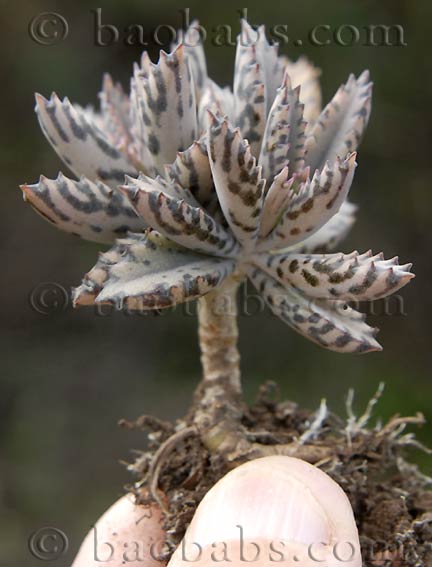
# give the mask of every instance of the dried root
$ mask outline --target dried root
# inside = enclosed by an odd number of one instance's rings
[[[156,452],[150,464],[148,475],[148,485],[150,493],[155,501],[157,501],[164,512],[168,512],[168,509],[165,495],[161,498],[158,486],[159,484],[159,476],[161,470],[169,459],[172,452],[187,438],[191,436],[197,436],[199,431],[194,427],[188,427],[178,431],[168,438],[159,448]]]

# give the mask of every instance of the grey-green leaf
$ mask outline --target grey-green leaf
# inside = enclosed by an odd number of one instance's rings
[[[90,304],[94,302],[114,304],[118,308],[125,308],[139,311],[165,308],[198,298],[218,286],[236,268],[233,260],[213,258],[194,253],[165,239],[156,233],[150,232],[143,235],[130,234],[127,238],[118,241],[113,249],[100,257],[98,262],[74,293],[74,305]]]
[[[296,290],[294,287],[283,285],[258,268],[250,267],[249,275],[255,287],[263,296],[266,302],[275,315],[298,332],[321,346],[337,352],[346,353],[364,353],[383,349],[375,339],[376,329],[369,327],[364,321],[364,315],[340,301],[314,300]]]
[[[74,107],[66,97],[62,102],[54,93],[49,101],[37,93],[36,98],[36,110],[42,130],[58,155],[77,176],[83,175],[93,181],[99,180],[114,188],[124,180],[124,174],[135,175],[137,171],[124,154],[111,143],[107,135],[89,120],[89,114],[79,107]]]
[[[100,182],[94,182],[84,177],[78,181],[70,179],[60,173],[56,179],[51,179],[41,176],[39,182],[35,184],[21,186],[25,198],[40,215],[58,228],[66,232],[74,234],[88,240],[104,243],[112,243],[116,238],[125,234],[129,231],[141,231],[145,226],[143,219],[138,216],[126,197],[117,189],[113,189]]]

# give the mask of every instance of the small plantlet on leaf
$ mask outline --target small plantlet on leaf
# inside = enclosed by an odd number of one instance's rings
[[[162,51],[157,65],[151,62],[146,52],[134,69],[129,96],[106,75],[100,95],[100,111],[79,107],[53,94],[49,101],[37,94],[36,109],[42,131],[78,180],[60,174],[53,180],[42,177],[37,184],[21,186],[26,199],[43,216],[59,228],[89,240],[116,244],[98,260],[74,293],[75,306],[105,303],[132,310],[157,310],[199,299],[199,336],[204,373],[190,418],[159,447],[146,477],[148,489],[164,510],[168,505],[158,489],[161,469],[172,451],[188,437],[198,437],[208,452],[219,457],[230,467],[254,458],[275,455],[293,456],[315,463],[329,457],[328,447],[306,442],[262,443],[244,427],[239,364],[236,296],[240,283],[249,279],[274,313],[295,330],[324,348],[343,353],[364,353],[382,349],[363,315],[346,303],[383,298],[404,286],[413,276],[409,264],[399,265],[397,257],[386,261],[381,253],[332,253],[354,223],[355,206],[347,200],[356,167],[356,151],[370,116],[372,86],[366,71],[357,78],[351,75],[322,111],[317,69],[302,57],[296,63],[278,54],[277,46],[268,43],[262,26],[257,31],[243,21],[237,46],[233,89],[220,87],[208,77],[204,52],[193,23],[182,41],[168,54]]]

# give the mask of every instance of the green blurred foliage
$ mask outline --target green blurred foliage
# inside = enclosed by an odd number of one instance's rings
[[[172,419],[184,414],[200,373],[195,319],[179,312],[157,318],[130,317],[120,314],[97,318],[91,310],[66,310],[45,317],[31,309],[28,298],[32,289],[41,282],[57,282],[69,289],[94,263],[99,247],[56,231],[23,205],[18,183],[35,181],[41,172],[50,177],[65,169],[40,132],[33,111],[35,90],[47,96],[52,90],[81,104],[96,103],[103,72],[108,71],[127,87],[133,61],[139,58],[141,49],[119,43],[110,47],[94,46],[92,9],[102,7],[103,21],[122,29],[135,22],[150,31],[160,24],[181,25],[180,4],[168,1],[151,2],[102,0],[96,5],[88,1],[21,0],[17,3],[2,3],[1,111],[2,241],[2,295],[1,344],[3,348],[0,388],[0,564],[41,564],[29,556],[26,545],[29,533],[48,524],[65,530],[71,541],[70,554],[52,565],[69,565],[80,539],[96,517],[122,492],[122,485],[131,479],[117,460],[130,458],[130,449],[143,447],[143,433],[122,431],[115,424],[120,417],[134,418],[145,412]],[[430,38],[432,4],[426,0],[292,1],[282,4],[274,1],[248,3],[250,23],[286,24],[291,41],[280,49],[294,59],[303,52],[321,67],[325,102],[349,73],[369,68],[375,83],[373,114],[358,156],[359,166],[351,196],[360,206],[358,221],[343,250],[383,250],[387,258],[399,253],[402,261],[413,261],[417,279],[402,292],[407,315],[369,315],[370,323],[380,327],[384,352],[363,356],[337,355],[320,349],[291,331],[268,313],[240,318],[242,369],[247,398],[252,399],[262,380],[278,381],[283,395],[313,409],[324,396],[335,411],[343,412],[347,389],[356,389],[356,406],[360,412],[381,381],[386,381],[386,392],[376,411],[383,420],[395,413],[411,414],[421,410],[430,420],[432,403],[431,362],[431,191],[432,165],[430,153],[432,83]],[[309,30],[320,24],[339,25],[402,24],[405,34],[406,47],[312,46],[307,40]],[[68,20],[71,32],[65,41],[53,47],[38,46],[28,37],[28,22],[43,11],[57,11]],[[212,3],[188,2],[189,11],[209,30],[217,24],[231,24],[234,37],[239,29],[238,9],[243,7],[224,0]],[[221,84],[231,84],[235,49],[206,44],[211,76]],[[423,441],[432,445],[432,428],[428,424],[417,435]],[[425,472],[432,472],[431,458],[415,455]],[[153,59],[158,55],[155,45],[149,47]],[[303,47],[295,46],[294,39],[303,39]]]

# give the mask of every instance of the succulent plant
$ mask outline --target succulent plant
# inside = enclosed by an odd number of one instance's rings
[[[81,108],[53,94],[49,102],[38,94],[36,109],[42,130],[56,151],[80,180],[72,180],[60,173],[55,181],[41,177],[38,184],[22,186],[25,196],[37,211],[59,228],[94,241],[109,242],[126,234],[109,252],[103,255],[75,293],[76,305],[107,302],[133,309],[160,309],[197,298],[221,287],[221,283],[249,278],[276,315],[312,341],[339,352],[365,352],[381,349],[363,316],[345,302],[378,299],[398,290],[411,279],[410,264],[400,266],[396,259],[384,260],[382,254],[327,254],[349,230],[354,218],[354,206],[346,201],[356,166],[356,149],[369,119],[372,87],[366,71],[356,79],[352,74],[321,113],[317,70],[303,57],[294,63],[277,54],[277,46],[267,44],[263,27],[255,31],[244,21],[236,53],[234,89],[220,88],[207,76],[204,52],[192,24],[183,42],[169,54],[162,51],[158,64],[152,64],[146,51],[133,73],[130,98],[106,75],[100,96],[101,112]]]
[[[80,180],[73,180],[61,174],[53,181],[42,176],[37,184],[22,186],[26,200],[41,214],[60,229],[107,244],[118,238],[113,248],[103,254],[74,293],[75,305],[107,303],[138,310],[157,310],[199,298],[199,331],[205,384],[229,384],[237,394],[241,391],[237,344],[236,295],[240,283],[248,277],[273,312],[294,329],[318,344],[338,352],[367,352],[381,349],[363,315],[346,303],[381,298],[403,287],[412,277],[409,264],[399,265],[397,258],[385,260],[381,254],[329,253],[347,233],[354,220],[355,206],[346,201],[356,166],[356,151],[370,116],[372,88],[367,71],[355,78],[352,74],[322,111],[317,69],[303,57],[295,63],[278,54],[277,46],[268,43],[262,26],[256,31],[244,21],[237,45],[233,90],[220,87],[207,76],[204,51],[193,23],[170,53],[161,52],[159,62],[153,65],[146,52],[134,69],[129,96],[106,75],[100,97],[100,111],[82,108],[52,94],[50,101],[37,94],[36,109],[41,128],[55,150]],[[211,402],[203,402],[206,423],[225,422],[218,415],[209,416]],[[226,449],[219,431],[209,434],[206,445],[214,447],[215,439]],[[212,389],[207,401],[216,399],[220,393]]]

